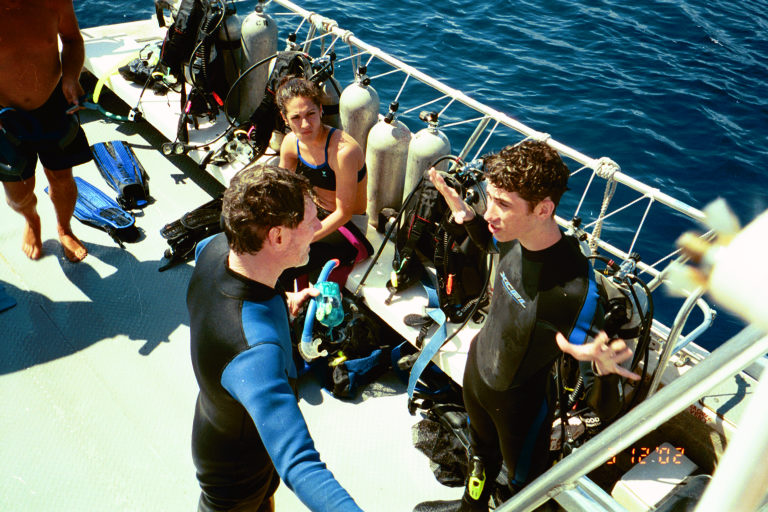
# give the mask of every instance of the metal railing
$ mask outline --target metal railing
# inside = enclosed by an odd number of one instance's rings
[[[498,508],[496,512],[524,512],[529,511],[575,486],[578,479],[595,469],[607,460],[662,424],[718,384],[731,377],[768,352],[768,335],[753,327],[747,327],[716,350],[686,373],[663,388],[653,396],[642,402],[612,425],[561,461]],[[749,471],[753,468],[742,468]]]

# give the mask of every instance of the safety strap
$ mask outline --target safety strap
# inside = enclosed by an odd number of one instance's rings
[[[443,345],[447,337],[446,315],[440,308],[434,308],[429,310],[427,314],[437,323],[438,327],[436,331],[424,347],[419,355],[412,368],[409,379],[407,390],[409,398],[413,398],[415,388],[419,378],[427,366]]]

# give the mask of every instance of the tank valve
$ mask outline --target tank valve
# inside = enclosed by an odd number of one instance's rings
[[[286,39],[286,51],[298,51],[300,46],[296,43],[297,39],[297,34],[293,32],[291,33],[290,33]]]
[[[367,74],[367,66],[361,64],[358,69],[355,75],[355,80],[360,86],[366,87],[370,85],[371,81]]]
[[[389,106],[389,111],[385,117],[384,120],[387,124],[391,124],[394,120],[395,116],[396,113],[399,108],[399,102],[397,101],[393,101]]]
[[[419,118],[423,121],[427,123],[430,129],[437,130],[439,122],[438,117],[438,113],[433,111],[420,111]]]

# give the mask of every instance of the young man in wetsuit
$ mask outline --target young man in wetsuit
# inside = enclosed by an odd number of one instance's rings
[[[597,374],[617,373],[635,378],[617,364],[632,355],[622,340],[610,342],[602,334],[586,347],[582,347],[596,311],[596,296],[589,291],[590,268],[575,239],[562,233],[554,218],[556,206],[567,187],[569,171],[555,150],[543,142],[524,141],[483,159],[486,171],[488,206],[483,218],[477,215],[433,168],[430,178],[447,201],[456,223],[463,224],[474,243],[488,251],[499,253],[499,262],[490,309],[484,325],[471,344],[463,378],[463,397],[469,418],[470,470],[485,476],[469,481],[461,501],[422,503],[415,508],[419,512],[468,511],[487,511],[492,487],[503,461],[507,467],[513,492],[547,469],[552,412],[547,399],[547,383],[553,364],[563,350],[582,360],[594,361]]]
[[[56,213],[58,233],[64,254],[71,262],[80,262],[87,254],[87,250],[72,232],[70,224],[77,196],[77,189],[72,174],[72,166],[81,164],[91,159],[88,142],[72,111],[66,111],[78,103],[83,90],[79,83],[79,77],[84,61],[84,45],[71,0],[2,0],[0,20],[0,109],[16,109],[23,116],[31,116],[33,125],[39,125],[43,132],[41,144],[31,143],[14,148],[15,144],[0,128],[0,138],[5,138],[4,147],[14,155],[0,155],[0,179],[3,183],[9,205],[25,218],[22,249],[29,258],[35,260],[42,256],[42,247],[40,219],[36,210],[35,181],[34,174],[38,156],[42,164],[49,183],[50,197]],[[13,160],[26,161],[26,165],[19,164],[12,172],[2,168]],[[59,37],[62,45],[60,54],[58,44]]]
[[[224,232],[202,241],[196,249],[196,263],[187,294],[187,302],[190,318],[192,364],[200,389],[196,406],[192,437],[192,453],[202,491],[198,511],[230,510],[264,512],[273,510],[272,498],[281,478],[311,511],[360,512],[359,508],[319,458],[298,405],[294,387],[297,373],[293,360],[288,318],[311,293],[309,288],[297,293],[286,293],[276,282],[286,268],[306,264],[311,240],[320,227],[309,181],[300,175],[275,167],[259,165],[242,170],[233,177],[223,197],[222,222]]]

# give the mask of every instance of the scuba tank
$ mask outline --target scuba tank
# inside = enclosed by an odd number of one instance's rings
[[[342,130],[342,125],[339,113],[340,108],[339,106],[341,90],[339,82],[333,77],[334,69],[333,64],[336,58],[335,52],[330,52],[329,54],[314,60],[311,65],[311,80],[318,84],[325,97],[322,114],[322,123]]]
[[[438,114],[434,112],[421,112],[418,117],[429,125],[415,134],[411,139],[409,146],[403,194],[403,202],[415,188],[421,178],[433,163],[440,157],[450,154],[451,148],[449,140],[438,128]],[[445,160],[436,166],[440,170],[448,170],[449,161]]]
[[[380,103],[378,94],[374,88],[370,86],[370,80],[366,74],[367,68],[361,65],[356,74],[355,81],[344,89],[339,102],[341,123],[343,130],[351,135],[360,145],[365,155],[368,133],[377,120],[378,116]]]
[[[241,69],[242,54],[241,35],[242,18],[233,11],[228,11],[218,31],[218,35],[216,43],[222,56],[225,78],[229,88],[232,86],[239,76]],[[232,91],[227,113],[231,116],[237,117],[239,107],[240,87]]]
[[[395,119],[395,113],[399,107],[398,102],[393,102],[390,106],[388,114],[370,129],[367,140],[366,163],[368,171],[368,196],[367,215],[371,224],[378,228],[379,218],[379,212],[384,208],[400,209],[408,155],[408,149],[412,134],[406,125]]]
[[[329,103],[323,105],[322,123],[338,129],[342,129],[342,125],[340,115],[339,113],[340,109],[339,105],[340,99],[339,91],[341,90],[339,82],[332,76],[321,83],[321,88]]]
[[[243,55],[241,72],[244,72],[253,65],[275,54],[277,50],[277,26],[275,22],[270,16],[263,12],[263,0],[259,1],[253,12],[246,17],[241,26],[241,42]],[[265,63],[250,71],[239,86],[241,91],[238,120],[247,121],[261,103],[265,93],[265,89],[269,73],[269,66]]]

